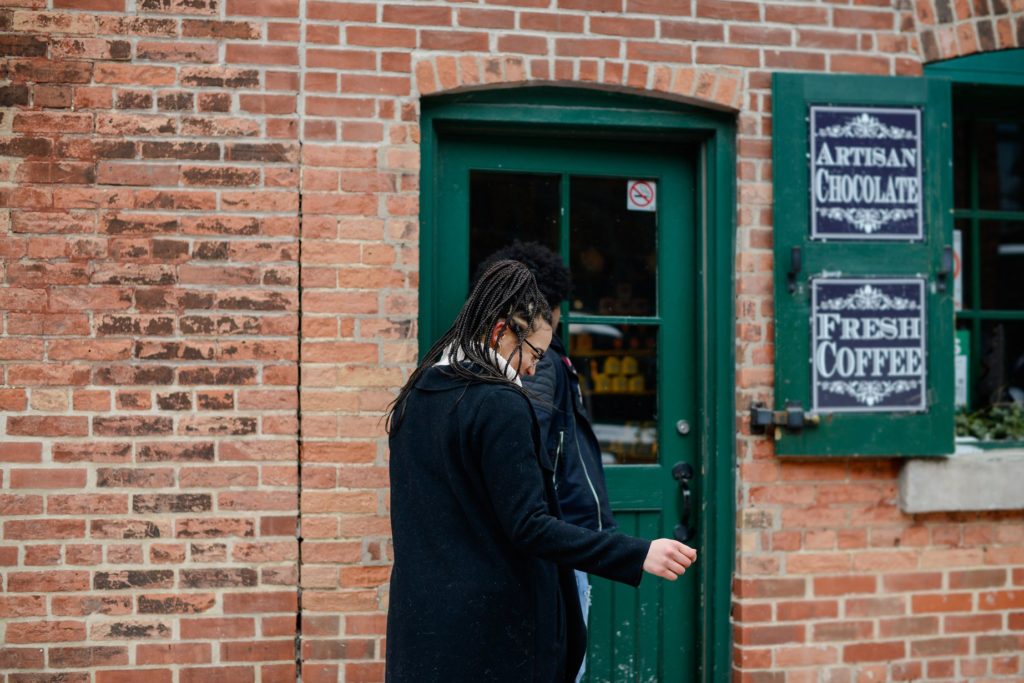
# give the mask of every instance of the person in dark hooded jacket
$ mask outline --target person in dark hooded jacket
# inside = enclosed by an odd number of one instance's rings
[[[501,261],[481,276],[452,326],[426,354],[395,400],[388,415],[394,560],[387,625],[386,680],[392,683],[569,683],[574,680],[586,648],[585,631],[574,586],[573,567],[630,585],[639,585],[643,570],[673,581],[695,560],[695,551],[672,539],[647,540],[574,526],[561,519],[547,455],[541,444],[536,415],[518,380],[533,373],[551,342],[550,311],[529,270],[517,261]]]

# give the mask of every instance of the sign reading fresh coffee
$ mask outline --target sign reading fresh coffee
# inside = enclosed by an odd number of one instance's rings
[[[919,109],[813,106],[810,110],[811,210],[811,238],[819,239],[874,240],[920,240],[923,236],[922,195],[921,113]]]
[[[860,278],[820,278],[812,280],[812,409],[820,412],[923,411],[926,405],[925,284],[924,279]]]

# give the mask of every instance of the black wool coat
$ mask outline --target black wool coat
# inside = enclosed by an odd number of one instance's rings
[[[636,586],[651,542],[611,532],[597,532],[568,524],[559,518],[550,462],[540,447],[537,421],[527,398],[512,385],[464,381],[443,366],[428,368],[406,400],[403,421],[390,439],[391,513],[395,555],[387,627],[386,680],[392,683],[557,683],[573,681],[585,653],[586,639],[572,568]]]

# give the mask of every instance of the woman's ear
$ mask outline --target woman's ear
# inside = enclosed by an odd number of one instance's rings
[[[503,319],[499,319],[492,330],[490,337],[490,344],[492,348],[497,348],[500,338],[506,327],[506,321]]]

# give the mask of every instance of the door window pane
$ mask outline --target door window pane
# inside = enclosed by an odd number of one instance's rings
[[[559,252],[559,175],[479,171],[470,171],[470,278],[474,274],[479,263],[496,251],[517,239],[524,242],[537,242]]]
[[[980,222],[980,250],[981,308],[991,310],[1013,310],[1024,311],[1024,222]]]
[[[1024,405],[1024,321],[985,321],[981,326],[980,355],[979,362],[975,364],[978,374],[973,382],[976,400],[971,405],[984,405],[1014,402]]]
[[[982,209],[1013,211],[1024,210],[1024,121],[984,121],[976,128],[977,134],[976,141],[978,157],[980,161],[978,169],[979,175],[980,205]]]
[[[639,464],[656,463],[658,458],[657,427],[657,326],[586,324],[570,324],[570,356],[580,376],[581,391],[602,451],[604,464]]]
[[[572,311],[581,314],[627,316],[653,316],[657,314],[656,300],[657,256],[657,212],[629,209],[627,193],[628,178],[577,177],[570,178],[570,262],[574,280]],[[656,181],[647,181],[656,189]]]

